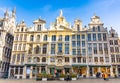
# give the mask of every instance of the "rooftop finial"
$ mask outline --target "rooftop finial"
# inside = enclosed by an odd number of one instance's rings
[[[62,17],[62,13],[63,14],[61,9],[60,12],[60,17]]]
[[[16,8],[15,6],[12,12],[15,13],[16,13]]]

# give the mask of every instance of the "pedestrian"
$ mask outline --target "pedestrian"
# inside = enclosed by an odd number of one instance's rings
[[[102,77],[105,81],[105,73],[104,74],[103,72]]]
[[[67,73],[67,81],[71,80],[70,79],[70,76],[68,71]]]

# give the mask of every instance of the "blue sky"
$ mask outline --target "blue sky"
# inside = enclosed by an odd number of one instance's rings
[[[40,17],[46,20],[47,24],[46,25],[47,28],[49,28],[50,23],[54,22],[56,18],[59,14],[59,10],[62,9],[63,11],[63,15],[66,19],[66,20],[72,24],[76,18],[78,18],[83,21],[83,26],[88,24],[90,21],[90,17],[92,17],[94,13],[99,16],[101,17],[102,22],[104,22],[104,27],[108,27],[108,31],[109,30],[111,26],[118,32],[118,33],[120,37],[120,0],[0,0],[0,17],[2,17],[5,10],[7,7],[9,10],[9,11],[16,7],[16,16],[17,22],[19,22],[24,19],[24,20],[28,26],[34,25],[31,22],[39,17]]]

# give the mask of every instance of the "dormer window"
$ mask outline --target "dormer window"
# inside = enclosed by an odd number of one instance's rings
[[[23,32],[23,28],[21,28],[21,32]]]
[[[81,26],[77,25],[77,31],[80,31],[80,27]]]
[[[93,32],[95,32],[95,27],[93,27]]]
[[[38,25],[37,30],[40,31],[41,31],[41,25]]]
[[[100,26],[98,26],[98,32],[100,32]]]
[[[114,33],[112,33],[111,36],[114,37]]]

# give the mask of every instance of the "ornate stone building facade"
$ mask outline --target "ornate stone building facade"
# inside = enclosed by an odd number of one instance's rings
[[[11,56],[13,42],[14,36],[13,36],[15,28],[16,28],[15,21],[16,21],[15,18],[15,8],[12,12],[12,13],[11,17],[10,14],[9,14],[7,9],[5,13],[4,12],[4,17],[2,18],[0,18],[0,77],[2,77],[8,74],[9,67]]]
[[[83,27],[82,25],[82,21],[78,19],[74,20],[74,25],[72,26],[67,22],[61,11],[59,16],[57,17],[55,22],[51,24],[49,29],[45,28],[46,21],[40,18],[36,19],[38,20],[33,21],[34,26],[32,27],[27,27],[24,21],[23,21],[16,25],[16,28],[14,34],[14,39],[12,53],[10,65],[9,70],[9,77],[22,78],[35,78],[36,74],[45,72],[54,75],[55,70],[58,74],[64,73],[62,74],[64,74],[68,72],[76,73],[80,75],[81,76],[87,76],[87,77],[91,76],[95,76],[97,72],[102,72],[100,73],[107,72],[110,76],[114,76],[116,73],[118,76],[118,73],[114,72],[113,66],[114,66],[111,62],[112,57],[111,59],[112,54],[110,50],[110,45],[109,43],[111,39],[111,30],[109,34],[107,28],[104,28],[103,24],[98,16],[94,15],[91,19],[90,23],[89,23],[88,27]],[[119,50],[118,45],[116,45],[112,47],[114,47]]]

